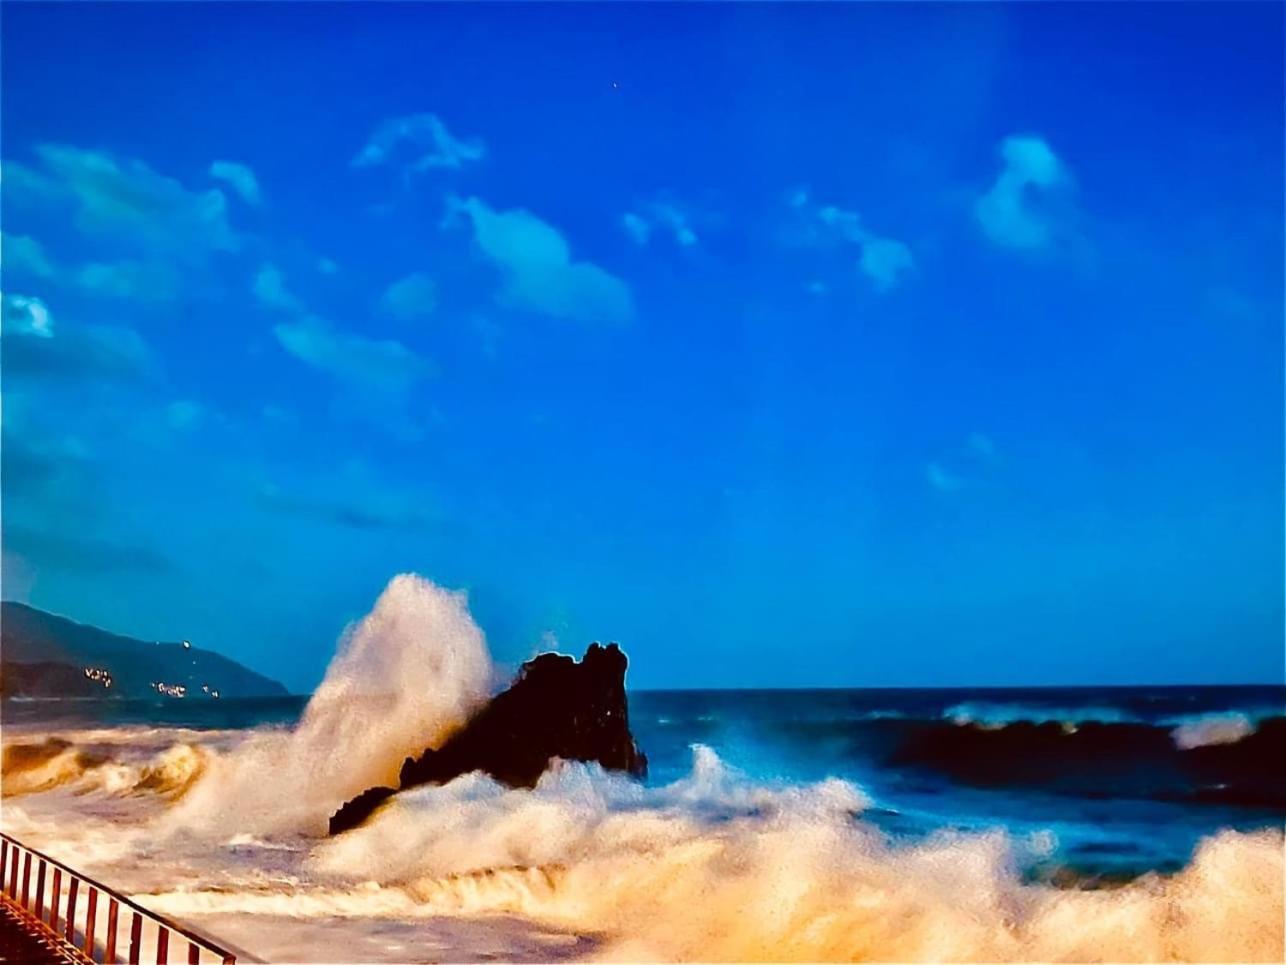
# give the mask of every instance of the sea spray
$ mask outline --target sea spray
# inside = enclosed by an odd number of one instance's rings
[[[591,765],[564,764],[531,791],[506,789],[478,775],[402,794],[364,827],[339,838],[316,843],[289,881],[264,880],[239,888],[169,890],[148,896],[149,905],[169,914],[214,916],[229,924],[238,916],[296,922],[294,947],[282,936],[276,946],[295,958],[313,958],[320,950],[308,944],[311,924],[341,917],[393,922],[453,918],[491,923],[519,918],[555,932],[595,936],[594,957],[627,960],[810,961],[1060,961],[1117,960],[1276,961],[1282,954],[1282,834],[1221,832],[1202,843],[1189,866],[1174,876],[1152,874],[1108,890],[1060,889],[1023,880],[1023,842],[1003,832],[935,834],[915,843],[893,841],[862,820],[863,794],[843,781],[765,787],[726,768],[709,749],[697,749],[691,775],[666,787],[646,789]]]
[[[494,681],[492,665],[482,632],[468,613],[465,593],[447,590],[419,576],[404,573],[392,579],[368,616],[345,631],[336,654],[296,728],[260,730],[230,753],[212,760],[205,776],[172,814],[176,826],[217,826],[229,832],[287,830],[322,832],[329,814],[352,795],[371,786],[393,782],[404,759],[440,742],[485,700]]]
[[[11,798],[66,787],[82,794],[98,790],[111,794],[152,792],[172,797],[179,797],[190,788],[204,769],[207,752],[191,743],[174,743],[152,754],[144,747],[122,747],[75,743],[63,737],[11,743],[4,747],[1,787],[4,797]]]
[[[478,774],[400,794],[363,827],[331,840],[317,836],[329,810],[353,791],[393,776],[402,758],[450,732],[487,695],[491,663],[462,597],[409,575],[392,581],[370,616],[347,632],[324,682],[296,728],[204,733],[170,728],[85,730],[26,758],[34,768],[49,767],[56,779],[5,803],[3,826],[17,837],[125,890],[153,910],[187,919],[272,961],[356,960],[612,958],[630,960],[1146,960],[1275,961],[1283,956],[1283,841],[1280,824],[1252,833],[1221,831],[1204,839],[1184,869],[1098,890],[1037,885],[1023,876],[1033,858],[1049,857],[1057,841],[996,830],[892,837],[878,829],[864,790],[839,778],[791,782],[752,778],[726,765],[714,750],[697,744],[684,777],[654,788],[582,763],[555,764],[533,790],[511,790]],[[879,726],[969,730],[940,719],[941,707],[927,721],[884,720]],[[1248,748],[1274,725],[1270,722],[1248,740],[1207,749],[1217,755]],[[1011,726],[984,736],[998,747],[1012,742]],[[174,799],[193,772],[201,776],[187,794]],[[1169,724],[1154,736],[1179,755],[1170,741]]]
[[[1198,747],[1235,743],[1254,733],[1257,726],[1244,713],[1205,715],[1185,721],[1174,729],[1172,736],[1177,747],[1184,750],[1188,750]]]

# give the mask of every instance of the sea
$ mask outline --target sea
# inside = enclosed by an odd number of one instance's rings
[[[398,577],[367,618],[345,632],[325,682],[312,697],[252,700],[8,701],[0,708],[5,752],[0,826],[21,840],[130,893],[137,900],[263,961],[544,961],[580,959],[746,961],[1281,961],[1283,956],[1283,833],[1286,803],[1286,689],[1281,686],[631,691],[630,726],[650,765],[643,782],[574,761],[554,765],[534,790],[507,789],[479,774],[402,793],[360,829],[327,838],[324,819],[348,796],[391,777],[402,758],[445,734],[502,683],[462,597],[417,577]]]

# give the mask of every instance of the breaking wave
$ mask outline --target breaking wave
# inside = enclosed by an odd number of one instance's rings
[[[1191,719],[1180,724],[1173,730],[1172,736],[1178,748],[1185,750],[1201,747],[1235,743],[1255,733],[1258,727],[1244,714],[1235,713],[1231,714],[1207,715]]]
[[[1057,853],[1054,832],[942,831],[917,839],[890,837],[868,817],[873,802],[858,784],[834,778],[806,783],[753,779],[698,743],[686,776],[654,788],[586,764],[556,763],[533,789],[512,790],[478,773],[397,794],[363,826],[331,839],[321,836],[329,813],[358,791],[394,779],[403,758],[441,741],[485,699],[495,682],[490,656],[462,595],[405,574],[391,581],[368,617],[346,630],[327,675],[297,725],[175,741],[175,731],[150,730],[131,757],[127,737],[113,744],[109,732],[5,746],[4,794],[26,796],[5,812],[6,828],[127,889],[155,911],[219,924],[211,931],[279,961],[333,960],[336,950],[402,961],[414,948],[378,943],[390,932],[423,944],[430,920],[470,923],[507,941],[517,920],[575,939],[563,954],[618,960],[1151,961],[1277,961],[1283,956],[1283,833],[1221,831],[1201,842],[1187,867],[1175,874],[1150,873],[1108,889],[1033,883],[1025,872]],[[886,716],[826,723],[887,741],[888,759],[977,782],[1022,780],[1079,792],[1105,781],[1123,793],[1218,783],[1231,793],[1262,793],[1265,766],[1286,741],[1286,719],[1264,720],[1239,737],[1236,723],[1210,721],[1182,738],[1165,726],[1122,720],[1036,723],[1026,719],[953,722],[950,714],[931,720]],[[459,945],[414,952],[459,960]],[[112,806],[88,814],[84,805],[101,797]],[[507,959],[515,945],[500,945],[488,957]]]
[[[5,797],[15,797],[66,787],[79,793],[87,793],[97,790],[112,794],[151,792],[177,798],[188,791],[204,770],[207,753],[197,746],[180,743],[142,761],[123,760],[102,749],[87,749],[60,738],[48,738],[40,742],[8,744],[4,749],[0,789]]]
[[[212,758],[206,774],[173,815],[178,824],[217,824],[230,832],[283,830],[318,831],[324,828],[327,817],[346,799],[371,786],[393,783],[404,759],[440,742],[489,696],[494,672],[483,634],[469,614],[465,594],[444,589],[414,574],[401,574],[388,584],[369,615],[345,631],[336,655],[296,727],[258,731],[227,754]]]
[[[589,765],[564,765],[549,772],[534,790],[509,790],[478,774],[401,794],[366,826],[315,846],[305,867],[319,888],[292,895],[269,889],[180,891],[150,896],[152,905],[170,914],[261,914],[312,917],[428,918],[442,916],[518,916],[603,938],[594,956],[624,960],[793,961],[850,960],[1043,961],[1128,960],[1270,961],[1282,952],[1282,834],[1224,832],[1203,843],[1190,866],[1175,876],[1150,875],[1112,890],[1070,890],[1026,883],[1019,871],[1029,851],[1048,848],[1048,841],[1017,839],[1001,832],[937,835],[917,845],[895,845],[857,817],[868,803],[860,789],[838,780],[797,787],[759,785],[730,770],[707,748],[696,748],[692,774],[670,786],[648,789]]]

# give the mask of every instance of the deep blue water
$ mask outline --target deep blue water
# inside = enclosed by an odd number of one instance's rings
[[[794,784],[838,777],[860,785],[875,804],[858,819],[875,822],[892,835],[915,837],[943,829],[978,830],[996,828],[1054,843],[1047,859],[1032,864],[1089,875],[1126,876],[1149,870],[1173,870],[1186,863],[1199,839],[1222,828],[1282,828],[1286,809],[1286,687],[1263,686],[940,690],[643,691],[630,694],[631,727],[650,761],[649,783],[667,783],[690,773],[693,744],[704,744],[753,781]],[[294,699],[5,702],[3,722],[239,728],[264,724],[288,725],[298,718],[307,698]]]

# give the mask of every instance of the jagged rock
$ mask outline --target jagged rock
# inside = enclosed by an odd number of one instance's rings
[[[427,749],[419,758],[408,758],[401,769],[398,788],[370,788],[340,808],[330,819],[330,834],[336,834],[360,824],[382,803],[398,791],[427,783],[443,783],[468,772],[481,771],[512,787],[533,787],[552,759],[598,762],[605,768],[644,777],[648,763],[629,731],[627,700],[624,683],[628,659],[615,643],[604,647],[594,642],[579,663],[565,654],[544,653],[523,665],[515,682],[489,703],[438,749]]]

